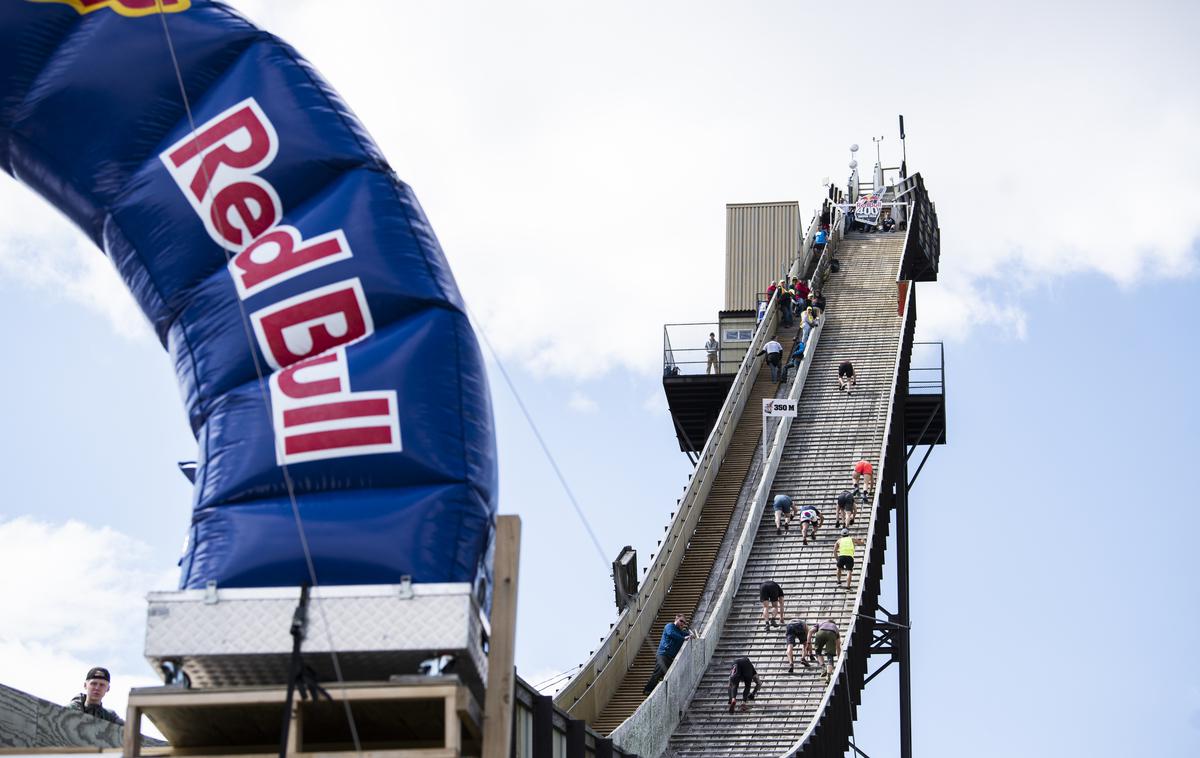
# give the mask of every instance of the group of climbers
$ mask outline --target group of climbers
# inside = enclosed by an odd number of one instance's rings
[[[824,658],[823,670],[827,679],[831,676],[836,659],[840,652],[837,622],[831,618],[820,619],[810,625],[800,618],[786,619],[784,590],[775,580],[769,580],[759,585],[763,624],[769,631],[776,623],[786,631],[788,674],[794,673],[796,646],[801,646],[800,662],[805,668],[816,662],[819,656]],[[856,548],[865,546],[865,540],[851,536],[850,527],[854,522],[858,503],[868,504],[874,496],[874,467],[867,458],[859,457],[851,467],[851,486],[836,497],[835,523],[840,530],[839,537],[833,542],[833,553],[837,576],[837,586],[841,588],[844,576],[846,590],[852,589]],[[818,532],[824,522],[824,515],[816,505],[806,504],[797,508],[789,495],[781,493],[773,498],[772,507],[777,535],[789,531],[792,520],[799,514],[802,545],[817,541]],[[731,683],[729,707],[733,708],[735,692]]]
[[[831,612],[808,623],[802,618],[787,618],[785,611],[785,592],[778,582],[770,580],[761,584],[759,596],[764,626],[770,631],[777,623],[785,632],[788,674],[794,674],[796,648],[800,649],[800,664],[807,668],[822,660],[822,671],[827,682],[832,676],[841,648],[840,629]],[[799,278],[771,283],[766,292],[767,302],[776,301],[781,327],[792,328],[800,320],[790,361],[783,365],[784,347],[775,335],[770,338],[757,355],[765,355],[772,381],[786,383],[790,368],[800,367],[806,347],[826,308],[825,298]],[[852,467],[851,486],[836,497],[835,524],[840,531],[833,548],[838,587],[852,588],[856,548],[865,546],[865,540],[850,535],[858,503],[869,504],[874,492],[874,472],[872,464],[864,457],[858,456]],[[780,493],[771,501],[776,534],[790,531],[790,523],[799,514],[802,545],[816,542],[825,517],[817,505],[806,504],[797,508],[790,496]],[[728,707],[731,714],[737,708],[737,690],[744,685],[742,709],[748,708],[763,683],[749,656],[740,656],[730,663],[728,687]],[[661,679],[685,640],[695,635],[687,628],[682,616],[664,629],[656,658],[656,667],[643,692],[649,694]],[[857,381],[852,361],[838,363],[838,389],[852,395]]]
[[[794,673],[795,648],[801,646],[801,666],[809,667],[820,658],[824,659],[823,672],[828,681],[840,651],[839,627],[833,618],[819,619],[810,625],[798,617],[786,620],[785,593],[779,583],[769,580],[759,585],[763,624],[769,631],[777,624],[786,631],[786,655],[789,675]],[[842,576],[846,574],[846,589],[851,589],[856,547],[865,546],[865,540],[850,536],[849,526],[853,524],[857,502],[867,503],[874,492],[874,473],[872,464],[864,458],[853,463],[851,474],[852,490],[845,490],[836,500],[836,522],[843,526],[834,547],[838,586],[842,587]],[[656,665],[642,692],[648,696],[663,678],[685,641],[696,636],[688,627],[686,618],[682,613],[664,627],[656,655]],[[732,662],[729,679],[729,712],[735,711],[738,686],[744,685],[742,710],[746,709],[762,684],[750,658],[743,656]],[[798,509],[804,546],[815,540],[825,517],[815,505],[805,505]],[[788,495],[779,493],[772,503],[777,535],[787,531],[797,511]]]

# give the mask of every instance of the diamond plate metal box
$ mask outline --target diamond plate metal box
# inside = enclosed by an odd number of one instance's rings
[[[487,621],[471,594],[471,584],[460,584],[372,585],[321,587],[310,591],[307,631],[302,647],[305,661],[325,683],[337,680],[333,654],[335,650],[343,681],[383,681],[392,676],[417,674],[422,661],[445,655],[455,656],[446,673],[454,673],[479,694],[486,680],[487,662],[483,645],[489,633]],[[183,668],[195,688],[285,684],[292,647],[290,624],[301,593],[297,587],[212,589],[149,593],[145,656],[155,669],[168,660]]]

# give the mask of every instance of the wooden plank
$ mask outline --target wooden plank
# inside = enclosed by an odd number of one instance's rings
[[[512,740],[515,643],[521,522],[517,515],[504,515],[497,518],[496,550],[494,556],[494,578],[490,628],[488,679],[483,718],[483,758],[508,758]]]
[[[140,748],[140,741],[137,737],[140,733],[142,712],[138,706],[129,704],[127,708],[127,728],[125,732],[123,744],[123,750],[126,755],[136,758],[139,754]]]
[[[286,689],[281,687],[240,689],[226,688],[206,690],[195,689],[152,692],[135,690],[131,691],[129,702],[144,708],[152,707],[244,705],[283,704],[286,699]],[[349,683],[328,686],[328,691],[334,701],[429,699],[452,698],[456,696],[458,685],[439,682],[426,685],[406,684],[402,686],[380,683],[364,686],[355,686]]]
[[[122,727],[112,723],[0,684],[0,748],[26,749],[43,747],[52,748],[81,747],[95,751],[101,748],[119,748],[122,744]]]
[[[0,685],[0,748],[13,748],[28,747],[34,744],[37,731],[37,699],[18,690]]]

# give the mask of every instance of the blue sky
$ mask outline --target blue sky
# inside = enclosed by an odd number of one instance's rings
[[[725,202],[796,199],[807,216],[822,194],[822,180],[844,181],[848,146],[885,134],[885,162],[896,160],[895,115],[906,113],[910,167],[924,172],[943,225],[943,280],[921,288],[919,339],[947,339],[950,444],[935,451],[913,494],[915,743],[921,756],[1009,754],[995,732],[1019,727],[1027,755],[1191,755],[1200,751],[1200,661],[1193,647],[1200,606],[1189,538],[1199,524],[1189,469],[1197,458],[1197,292],[1200,95],[1181,73],[1198,70],[1196,10],[1182,3],[1022,5],[981,14],[957,4],[923,4],[873,15],[883,32],[848,23],[845,14],[767,2],[735,11],[709,4],[505,6],[367,3],[339,16],[328,3],[236,4],[310,57],[349,101],[424,203],[462,287],[609,554],[631,543],[646,565],[690,470],[675,443],[658,376],[663,322],[711,320],[721,306]],[[5,493],[0,499],[0,681],[65,702],[88,666],[108,661],[119,674],[113,698],[153,677],[140,657],[144,590],[171,584],[189,516],[190,489],[174,463],[194,456],[172,370],[101,255],[29,192],[6,179],[0,183],[0,336],[7,351],[0,386]],[[610,579],[494,367],[503,510],[525,520],[517,665],[536,682],[585,660],[615,618]],[[894,680],[889,672],[868,690],[856,732],[869,755],[895,755]],[[847,50],[865,62],[852,73],[841,66]],[[881,68],[892,57],[905,61],[905,74]]]

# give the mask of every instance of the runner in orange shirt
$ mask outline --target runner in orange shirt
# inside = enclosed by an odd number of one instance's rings
[[[859,496],[864,504],[868,502],[869,497],[874,491],[874,474],[872,465],[867,459],[860,459],[853,466],[852,480],[856,496]]]

